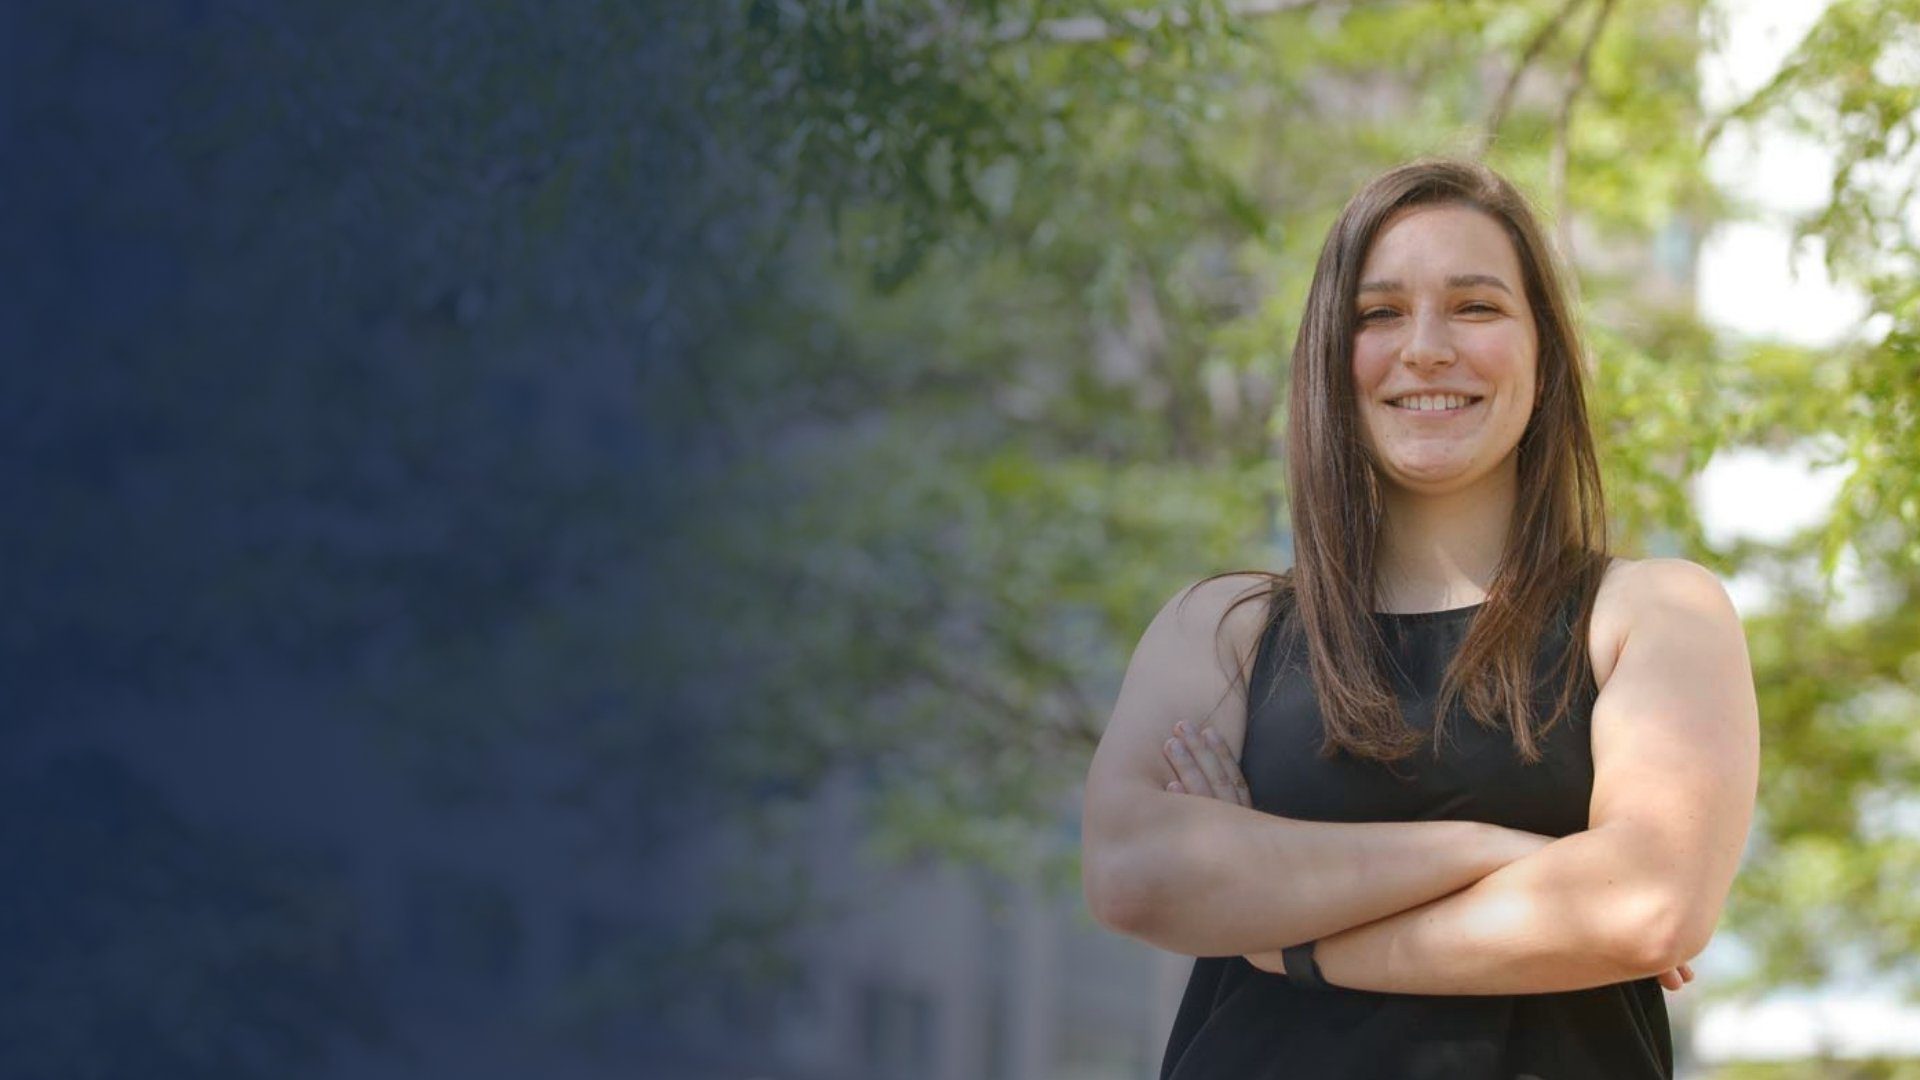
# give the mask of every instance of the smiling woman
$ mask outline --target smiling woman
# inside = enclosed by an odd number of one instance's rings
[[[1086,782],[1083,865],[1089,906],[1109,928],[1197,959],[1163,1059],[1162,1078],[1381,1077],[1480,1080],[1671,1077],[1673,1051],[1661,989],[1682,989],[1720,914],[1750,825],[1758,770],[1757,708],[1742,629],[1718,580],[1691,562],[1613,557],[1584,397],[1580,347],[1543,233],[1510,183],[1474,162],[1420,161],[1378,176],[1349,202],[1324,244],[1293,354],[1287,451],[1295,565],[1285,571],[1215,575],[1179,592],[1145,630]]]

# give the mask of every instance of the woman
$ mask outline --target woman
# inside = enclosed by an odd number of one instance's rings
[[[1429,159],[1397,168],[1369,182],[1345,207],[1323,246],[1293,355],[1288,460],[1295,563],[1287,572],[1214,575],[1176,594],[1145,631],[1090,769],[1085,796],[1083,870],[1089,908],[1106,927],[1197,959],[1166,1050],[1162,1078],[1626,1078],[1672,1076],[1671,1038],[1660,987],[1678,991],[1710,936],[1740,861],[1758,782],[1757,704],[1741,625],[1719,581],[1689,561],[1610,557],[1576,333],[1538,221],[1509,182],[1479,164]]]

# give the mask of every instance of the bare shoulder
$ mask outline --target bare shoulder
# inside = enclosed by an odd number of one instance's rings
[[[1236,573],[1203,579],[1181,590],[1169,603],[1177,609],[1181,624],[1210,633],[1219,628],[1222,637],[1236,645],[1251,646],[1264,623],[1266,606],[1252,597],[1264,596],[1271,587],[1271,579],[1263,574]]]
[[[1610,564],[1597,593],[1588,638],[1589,652],[1597,684],[1604,687],[1617,663],[1623,646],[1636,625],[1649,620],[1687,616],[1734,634],[1741,633],[1739,619],[1724,585],[1712,571],[1690,560],[1669,557],[1633,559],[1615,557]]]
[[[1162,608],[1148,637],[1160,639],[1154,655],[1146,661],[1156,667],[1178,668],[1163,674],[1185,686],[1183,695],[1196,702],[1206,698],[1206,710],[1198,722],[1215,727],[1237,755],[1244,738],[1245,720],[1244,696],[1253,656],[1269,607],[1262,600],[1273,584],[1270,576],[1253,573],[1235,573],[1203,579],[1179,590]]]

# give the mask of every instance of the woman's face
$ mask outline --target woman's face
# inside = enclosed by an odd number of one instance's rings
[[[1400,210],[1386,221],[1374,241],[1360,274],[1353,347],[1353,379],[1362,433],[1388,483],[1417,494],[1442,494],[1466,488],[1492,473],[1515,450],[1535,404],[1537,337],[1517,254],[1499,221],[1484,212],[1455,203]]]

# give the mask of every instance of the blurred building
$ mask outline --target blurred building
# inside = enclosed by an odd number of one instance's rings
[[[701,1030],[716,1042],[747,1028],[763,1035],[770,1060],[765,1076],[875,1080],[1124,1080],[1158,1076],[1160,1055],[1192,961],[1112,934],[1092,921],[1076,888],[1052,897],[1032,883],[1017,883],[936,861],[890,867],[862,854],[858,782],[843,774],[821,790],[810,809],[808,866],[844,908],[843,916],[807,927],[794,944],[804,975],[784,990],[726,996],[706,1016]]]

